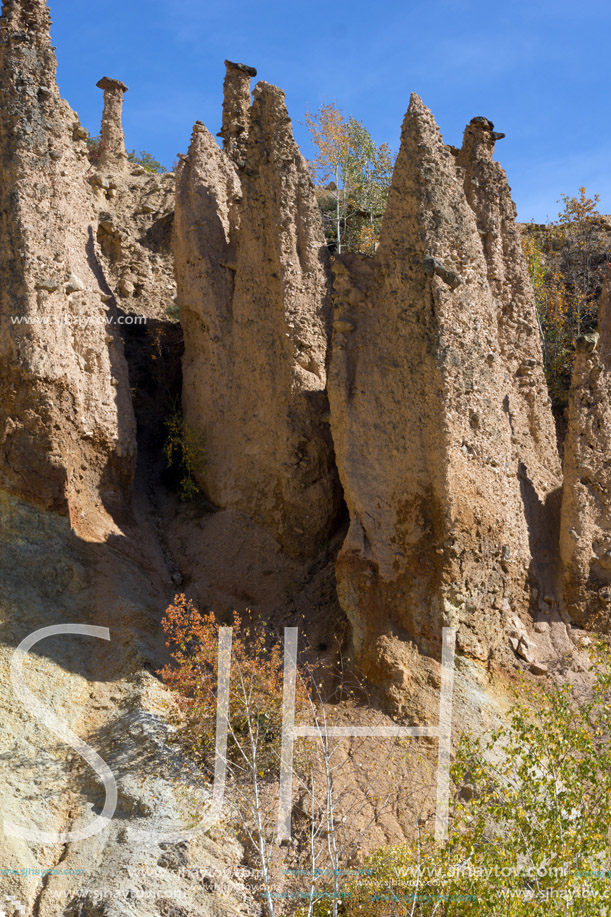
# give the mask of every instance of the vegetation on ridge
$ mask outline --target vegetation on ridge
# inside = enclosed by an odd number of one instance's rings
[[[386,143],[377,146],[365,126],[350,115],[347,119],[334,104],[324,104],[314,113],[307,112],[305,117],[317,155],[309,162],[311,174],[317,187],[317,196],[322,215],[327,243],[334,251],[360,251],[372,255],[376,249],[393,172],[395,157]]]
[[[598,212],[599,195],[588,198],[585,187],[581,187],[577,196],[562,195],[561,202],[564,206],[555,222],[547,225],[529,224],[524,235],[523,246],[533,287],[542,340],[545,371],[551,398],[556,409],[566,407],[572,370],[573,341],[576,335],[595,331],[598,320],[598,301],[611,250],[611,227]]]
[[[135,149],[127,153],[128,161],[140,165],[145,171],[158,174],[162,174],[168,171],[164,166],[149,153],[145,151],[137,153]],[[101,140],[101,134],[95,135],[88,134],[86,141],[89,152],[89,159],[92,164],[97,164],[100,156]]]
[[[342,913],[348,917],[483,917],[498,915],[520,917],[599,917],[611,903],[611,857],[608,838],[611,810],[611,655],[602,643],[593,654],[594,687],[588,699],[577,697],[570,684],[532,687],[523,684],[521,698],[511,710],[507,721],[484,740],[463,734],[452,769],[455,791],[449,840],[438,846],[420,825],[414,842],[385,848],[366,860],[362,870],[352,870],[352,878],[343,886]],[[316,917],[328,917],[333,911],[326,901],[314,911]]]

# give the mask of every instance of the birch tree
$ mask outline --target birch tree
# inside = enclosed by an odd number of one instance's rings
[[[352,116],[347,117],[333,104],[324,104],[314,113],[307,112],[305,117],[316,153],[309,165],[317,190],[328,240],[338,254],[346,250],[358,250],[372,254],[375,250],[394,166],[394,158],[387,144],[377,145],[364,125]]]

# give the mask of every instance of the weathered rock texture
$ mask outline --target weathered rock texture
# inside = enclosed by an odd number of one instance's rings
[[[84,128],[57,91],[48,15],[44,0],[5,1],[0,29],[0,376],[0,652],[1,783],[0,817],[32,829],[70,831],[94,820],[104,802],[104,788],[86,763],[55,737],[15,697],[9,678],[16,644],[40,627],[76,622],[110,627],[111,643],[64,636],[42,642],[25,668],[29,688],[102,756],[116,777],[119,798],[115,820],[99,835],[81,842],[33,845],[2,832],[3,873],[0,877],[0,897],[11,916],[19,907],[43,917],[82,914],[126,915],[255,913],[249,894],[231,878],[242,854],[236,842],[214,831],[175,843],[157,833],[192,824],[193,812],[176,790],[177,758],[169,746],[167,694],[152,674],[161,666],[159,622],[173,592],[176,574],[159,539],[154,514],[143,496],[131,503],[135,458],[135,424],[121,330],[132,313],[146,317],[159,334],[174,292],[170,248],[174,176],[153,176],[119,156],[91,166]],[[149,836],[133,837],[129,828],[150,830]]]
[[[113,295],[124,328],[139,323],[152,329],[156,322],[177,321],[176,290],[171,243],[174,217],[175,173],[149,173],[137,163],[128,163],[126,167],[117,171],[100,163],[95,164],[90,180],[93,192],[95,206],[98,211],[96,238],[107,284]]]
[[[104,76],[96,85],[104,91],[104,108],[101,128],[100,161],[102,165],[120,169],[127,164],[127,156],[122,121],[123,97],[128,88],[125,84],[120,81]]]
[[[196,125],[188,157],[181,164],[177,176],[176,240],[175,251],[179,302],[185,337],[183,408],[188,423],[206,432],[207,466],[202,483],[211,500],[220,507],[240,510],[271,529],[289,553],[312,553],[328,535],[337,513],[337,487],[328,425],[324,424],[328,321],[326,262],[321,222],[306,165],[294,141],[282,91],[266,83],[258,83],[249,115],[244,167],[239,171],[202,125]]]
[[[515,455],[528,469],[528,476],[540,500],[548,492],[551,483],[559,484],[560,468],[556,445],[556,435],[544,373],[540,336],[532,287],[521,245],[521,234],[515,221],[517,214],[504,171],[500,164],[492,160],[495,141],[505,136],[492,131],[494,126],[488,119],[474,118],[466,128],[458,161],[464,172],[464,186],[468,202],[475,215],[486,261],[488,283],[495,301],[498,325],[499,356],[504,366],[508,391],[508,404]]]
[[[3,396],[0,406],[0,488],[17,493],[43,506],[70,513],[76,521],[101,506],[120,512],[130,491],[135,457],[134,421],[122,344],[107,323],[117,321],[96,254],[97,220],[87,173],[89,168],[84,133],[74,113],[59,95],[55,81],[56,62],[49,36],[49,14],[43,0],[5,2],[0,28],[0,85],[3,100],[0,123],[0,380]]]
[[[385,683],[394,671],[399,690],[406,676],[401,641],[414,640],[425,653],[437,653],[442,625],[457,625],[459,647],[470,656],[486,660],[517,617],[527,615],[539,573],[531,554],[532,518],[558,484],[558,464],[549,404],[534,405],[521,391],[521,374],[527,351],[532,362],[527,367],[537,385],[543,377],[532,302],[520,286],[513,295],[521,297],[524,328],[521,339],[511,346],[509,320],[500,317],[517,274],[521,283],[523,268],[521,250],[509,225],[512,207],[504,176],[495,165],[480,177],[492,186],[485,204],[464,191],[476,186],[480,155],[467,141],[457,164],[456,152],[445,146],[430,113],[414,95],[406,116],[378,252],[373,259],[355,255],[335,259],[335,314],[329,388],[332,428],[340,475],[350,513],[350,529],[337,564],[339,598],[351,621],[357,650],[368,676]],[[500,237],[485,255],[480,238],[494,226]],[[505,243],[518,266],[511,269],[496,250]]]
[[[463,171],[465,191],[469,205],[474,212],[486,262],[488,283],[495,303],[498,329],[498,358],[503,366],[504,408],[510,420],[513,466],[517,467],[528,527],[533,571],[541,593],[558,600],[558,537],[561,471],[556,441],[556,431],[544,372],[542,348],[533,290],[522,249],[520,229],[516,223],[516,210],[502,165],[492,160],[496,140],[505,136],[494,131],[494,125],[487,118],[473,118],[466,128],[458,162]]]
[[[232,159],[243,164],[246,150],[251,99],[250,85],[251,79],[257,75],[256,69],[247,65],[225,60],[226,74],[224,82],[224,93],[222,127],[218,135],[223,138],[223,148]]]
[[[599,339],[596,334],[577,337],[574,368],[570,393],[568,424],[565,445],[562,502],[561,553],[564,570],[564,594],[567,610],[573,619],[583,626],[608,630],[611,622],[611,276],[607,275],[599,307]]]
[[[112,823],[94,838],[58,844],[32,844],[2,832],[2,872],[0,876],[0,899],[7,914],[16,914],[4,900],[10,894],[26,908],[22,913],[51,917],[83,915],[158,917],[162,914],[220,917],[258,913],[248,893],[233,877],[243,855],[235,840],[216,829],[183,839],[159,835],[193,825],[193,801],[200,794],[179,763],[167,724],[169,696],[153,673],[159,668],[159,621],[173,587],[152,527],[143,520],[106,544],[78,537],[67,520],[0,491],[0,781],[0,825],[6,819],[30,829],[72,832],[94,821],[105,800],[104,786],[91,767],[68,745],[56,738],[15,696],[10,682],[10,667],[16,644],[39,628],[70,622],[109,627],[111,643],[93,638],[66,635],[43,640],[33,652],[25,667],[28,688],[101,756],[113,772],[118,788],[118,806]],[[134,836],[133,831],[150,831],[149,835]]]

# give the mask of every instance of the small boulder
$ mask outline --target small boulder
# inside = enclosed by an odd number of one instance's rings
[[[526,637],[522,636],[519,640],[516,652],[518,656],[528,663],[534,663],[535,659],[536,645]]]
[[[85,288],[83,283],[76,275],[72,273],[68,279],[65,285],[65,291],[68,296],[76,292],[83,291]]]

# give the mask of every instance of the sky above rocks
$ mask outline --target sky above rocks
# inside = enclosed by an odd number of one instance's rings
[[[60,89],[92,134],[99,131],[103,95],[94,85],[103,74],[123,80],[131,88],[125,99],[124,122],[128,149],[147,150],[168,167],[187,149],[194,120],[201,119],[214,134],[220,127],[225,57],[257,66],[259,78],[283,87],[296,136],[306,157],[311,151],[303,113],[329,101],[364,122],[378,143],[385,141],[397,149],[401,123],[413,90],[432,110],[447,143],[460,144],[464,125],[475,115],[486,115],[508,137],[497,145],[497,156],[506,169],[521,221],[555,219],[561,193],[574,194],[581,185],[601,196],[601,212],[611,213],[611,129],[609,91],[611,5],[605,0],[505,0],[388,0],[383,4],[353,0],[301,3],[267,0],[257,3],[232,0],[51,0],[54,44],[58,47]]]

